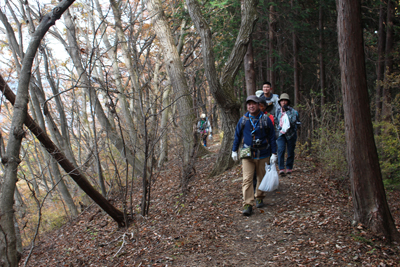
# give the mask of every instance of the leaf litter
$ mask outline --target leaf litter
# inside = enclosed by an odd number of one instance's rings
[[[252,217],[242,217],[241,181],[242,173],[240,164],[216,177],[208,177],[216,158],[216,151],[208,157],[199,158],[196,167],[196,176],[189,182],[190,192],[184,197],[178,188],[180,171],[177,163],[172,161],[159,173],[153,186],[149,216],[143,217],[138,214],[134,214],[135,222],[127,229],[118,229],[116,223],[96,206],[92,205],[79,215],[59,229],[40,235],[27,266],[336,266],[400,266],[400,249],[398,243],[388,244],[379,237],[373,235],[361,225],[352,226],[353,214],[349,181],[332,179],[329,174],[323,173],[316,162],[301,158],[296,159],[294,171],[291,176],[280,178],[279,188],[264,199],[265,207],[253,210]],[[387,191],[390,209],[399,229],[400,211],[399,191]],[[140,205],[141,193],[141,182],[136,180],[133,203]],[[112,197],[113,203],[121,203],[121,196],[115,193]],[[29,251],[27,247],[20,262],[21,267]]]

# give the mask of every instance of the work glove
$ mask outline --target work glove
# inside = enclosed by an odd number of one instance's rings
[[[288,111],[288,107],[289,106],[285,105],[282,107],[283,111]]]
[[[231,156],[234,161],[237,161],[238,159],[238,153],[234,151],[232,151],[232,155]]]
[[[210,134],[208,138],[211,140],[212,138],[212,134]]]
[[[272,154],[270,158],[270,165],[271,165],[275,164],[277,159],[277,155],[276,154]]]

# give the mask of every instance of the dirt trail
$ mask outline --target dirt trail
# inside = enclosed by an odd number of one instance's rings
[[[372,235],[361,226],[351,227],[352,214],[348,183],[326,178],[315,163],[306,159],[296,159],[292,176],[280,178],[279,190],[268,194],[265,200],[266,206],[261,209],[254,209],[253,216],[247,217],[241,215],[241,165],[237,166],[217,177],[207,177],[217,156],[213,153],[198,160],[196,167],[196,176],[190,183],[190,193],[184,198],[177,187],[179,170],[178,162],[171,161],[164,171],[155,176],[155,181],[152,191],[152,201],[149,217],[135,216],[136,222],[128,229],[117,229],[115,223],[97,207],[92,205],[78,217],[61,228],[50,233],[42,235],[27,266],[333,266],[400,266],[399,244],[388,245]],[[394,219],[399,223],[399,191],[387,192]],[[135,190],[133,203],[140,203],[140,189]],[[214,144],[210,151],[218,151],[218,146]],[[140,188],[140,181],[135,181],[135,188]],[[115,203],[120,203],[119,196],[115,195]]]

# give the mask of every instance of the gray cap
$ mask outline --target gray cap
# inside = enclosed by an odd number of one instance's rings
[[[246,102],[247,103],[248,101],[252,101],[256,103],[259,103],[260,102],[259,98],[255,95],[251,95],[247,97]]]

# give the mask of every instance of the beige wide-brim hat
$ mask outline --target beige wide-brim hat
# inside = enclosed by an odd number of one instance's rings
[[[288,105],[290,105],[291,102],[288,94],[286,93],[282,93],[279,100],[278,101],[279,105],[281,100],[286,100],[288,101]]]

